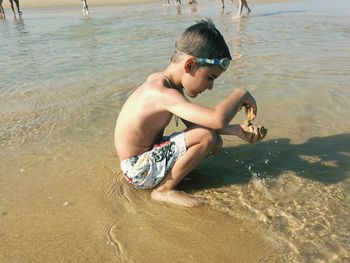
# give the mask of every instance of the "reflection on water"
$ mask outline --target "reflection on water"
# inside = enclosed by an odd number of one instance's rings
[[[234,147],[226,147],[218,159],[210,159],[191,175],[191,181],[182,183],[182,188],[196,192],[207,202],[217,209],[240,219],[252,226],[258,223],[265,229],[276,244],[285,244],[285,254],[291,251],[290,257],[298,260],[342,258],[348,258],[349,225],[345,222],[349,215],[348,210],[347,194],[349,181],[350,155],[350,133],[324,137],[311,138],[304,144],[291,144],[289,139],[268,140],[253,147],[249,145],[242,145]],[[334,241],[340,246],[335,248]],[[230,166],[224,165],[231,162]]]
[[[9,17],[0,21],[0,38],[4,39],[0,53],[0,138],[1,156],[0,180],[3,219],[4,229],[17,229],[10,219],[16,217],[14,205],[20,203],[19,213],[43,205],[41,217],[60,213],[61,206],[55,210],[44,201],[58,199],[68,208],[71,202],[61,198],[77,192],[75,208],[87,214],[86,218],[96,216],[103,226],[100,232],[120,255],[123,248],[118,242],[116,216],[122,222],[129,222],[131,218],[142,227],[149,227],[148,222],[141,224],[143,218],[134,218],[139,210],[151,219],[156,214],[160,221],[167,219],[148,200],[148,193],[125,189],[116,177],[119,172],[113,144],[113,134],[116,117],[129,91],[144,80],[150,72],[161,70],[166,66],[173,51],[176,36],[196,20],[206,16],[211,17],[226,38],[234,59],[229,69],[216,82],[216,87],[212,92],[197,99],[198,103],[214,106],[236,86],[247,88],[256,96],[259,109],[257,121],[270,129],[266,140],[254,146],[243,144],[235,138],[225,137],[225,148],[218,156],[209,158],[179,186],[198,195],[212,208],[239,220],[244,225],[260,232],[268,242],[281,249],[280,262],[311,262],[322,261],[345,262],[350,259],[349,199],[350,189],[349,171],[350,147],[349,124],[344,116],[348,116],[350,96],[349,89],[350,32],[346,10],[339,7],[331,8],[329,2],[309,0],[304,2],[255,5],[251,15],[236,19],[231,18],[233,12],[221,13],[220,2],[201,1],[198,5],[164,6],[157,4],[134,6],[99,8],[87,19],[68,8],[42,11],[28,10],[22,18],[13,19]],[[100,203],[86,189],[96,192],[111,199],[102,212]],[[26,224],[33,225],[35,214],[29,214]],[[142,208],[145,204],[155,214],[150,214]],[[5,240],[12,240],[10,234],[4,234]],[[181,212],[177,217],[192,217]],[[70,215],[79,218],[72,210]],[[240,113],[238,121],[244,118]],[[86,186],[78,189],[76,185]]]
[[[181,15],[183,9],[190,12],[191,13],[196,13],[198,10],[197,6],[199,5],[196,3],[189,3],[185,5],[177,4],[174,6],[173,6],[169,4],[165,4],[163,5],[163,9],[164,15],[170,15],[172,14],[172,10],[175,9],[177,15]]]

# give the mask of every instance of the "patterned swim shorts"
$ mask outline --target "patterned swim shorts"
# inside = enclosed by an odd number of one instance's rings
[[[140,155],[131,157],[129,159],[121,161],[121,169],[126,180],[137,188],[145,189],[152,188],[159,184],[171,169],[175,163],[186,151],[185,137],[184,132],[178,132],[171,135],[163,137],[162,142],[154,145],[152,149]]]

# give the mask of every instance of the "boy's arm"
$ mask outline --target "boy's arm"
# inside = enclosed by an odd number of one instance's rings
[[[252,120],[256,118],[257,108],[255,100],[249,92],[243,89],[235,89],[231,94],[214,108],[209,108],[192,103],[180,94],[177,91],[177,94],[172,92],[172,94],[169,93],[167,97],[162,100],[164,108],[183,119],[189,122],[217,130],[226,126],[243,106],[249,111],[248,119]]]
[[[240,124],[229,124],[227,125],[222,128],[217,130],[218,133],[222,135],[237,135],[241,130],[242,129]]]
[[[245,124],[239,125],[241,124],[230,124],[223,127],[224,128],[218,130],[219,135],[220,134],[227,135],[235,135],[246,141],[250,143],[254,143],[263,139],[264,139],[267,134],[268,129],[266,129],[262,126],[256,126],[250,125],[252,126],[245,126]]]
[[[232,119],[242,107],[245,107],[248,119],[249,120],[253,120],[256,118],[257,110],[257,106],[254,98],[253,97],[247,90],[243,89],[235,89],[230,95],[230,96],[216,106],[215,109],[222,113],[223,118],[223,123],[222,127],[229,123]]]

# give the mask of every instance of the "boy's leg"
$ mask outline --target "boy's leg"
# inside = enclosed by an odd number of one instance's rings
[[[222,140],[218,138],[217,131],[196,126],[190,128],[185,131],[185,138],[187,150],[175,163],[171,170],[157,187],[153,191],[151,195],[153,199],[160,201],[172,203],[189,207],[197,206],[201,204],[200,200],[199,200],[193,196],[186,193],[174,190],[181,180],[187,175],[215,148],[216,152],[218,148],[217,144],[222,145]]]

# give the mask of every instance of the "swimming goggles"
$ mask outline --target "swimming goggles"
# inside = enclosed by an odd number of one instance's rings
[[[230,59],[229,58],[215,59],[201,58],[197,58],[197,63],[201,65],[205,64],[216,65],[220,66],[223,70],[226,70],[228,67],[230,63]]]

